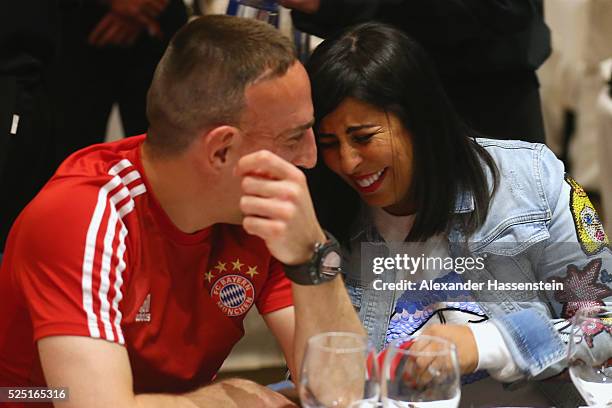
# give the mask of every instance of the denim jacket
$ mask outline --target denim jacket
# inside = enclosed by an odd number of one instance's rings
[[[580,186],[564,174],[564,166],[545,145],[514,141],[476,139],[492,157],[499,171],[498,188],[492,198],[485,222],[471,237],[464,237],[459,228],[453,228],[447,236],[450,254],[455,257],[465,252],[466,246],[469,253],[483,258],[485,267],[474,278],[508,281],[508,277],[525,282],[546,282],[552,279],[564,283],[564,291],[487,292],[486,299],[474,291],[474,298],[500,331],[516,364],[526,378],[547,378],[565,369],[569,328],[567,322],[578,306],[577,300],[591,304],[612,303],[612,275],[606,271],[612,269],[612,253],[598,217]],[[351,242],[344,259],[345,281],[351,298],[373,342],[380,350],[384,345],[387,326],[399,291],[375,291],[367,277],[371,272],[364,272],[363,258],[384,254],[389,249],[360,245],[366,242],[374,243],[383,241],[367,211],[363,211],[351,232]],[[455,214],[465,214],[475,210],[471,193],[463,192],[456,199]],[[400,278],[397,272],[378,275],[385,282],[394,282]],[[604,332],[593,338],[609,347],[612,337]],[[489,173],[489,184],[492,191],[492,178]]]

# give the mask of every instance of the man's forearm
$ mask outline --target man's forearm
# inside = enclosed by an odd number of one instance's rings
[[[294,341],[295,357],[295,365],[299,370],[308,339],[314,335],[324,332],[333,331],[342,331],[366,334],[351,303],[341,277],[337,277],[333,281],[313,286],[305,286],[293,284],[293,295],[295,311],[295,337]]]
[[[197,408],[220,407],[229,408],[254,407],[270,407],[277,408],[294,407],[295,405],[281,395],[263,386],[248,380],[240,379],[227,379],[199,389],[191,393],[180,395],[144,394],[136,396],[136,408]]]
[[[171,408],[198,408],[197,404],[184,395],[177,395],[151,394],[141,394],[135,396],[135,408],[162,408],[166,407]]]

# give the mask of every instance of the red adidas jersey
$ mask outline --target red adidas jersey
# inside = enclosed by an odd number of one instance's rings
[[[103,339],[125,345],[128,351],[134,379],[135,392],[182,392],[206,384],[212,379],[234,345],[244,334],[243,319],[254,303],[262,315],[292,305],[291,288],[279,262],[272,258],[263,241],[246,233],[240,226],[218,224],[197,233],[187,234],[177,229],[160,207],[148,184],[141,165],[140,148],[145,136],[138,136],[107,144],[96,145],[77,152],[63,163],[54,176],[20,215],[9,236],[0,274],[0,386],[45,386],[35,341],[47,336],[74,335]]]

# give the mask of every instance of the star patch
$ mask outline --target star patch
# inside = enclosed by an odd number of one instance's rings
[[[600,219],[595,209],[583,188],[572,178],[566,174],[564,179],[570,186],[570,208],[574,222],[578,239],[585,254],[589,256],[599,253],[604,248],[609,246],[609,240],[605,233]]]
[[[205,279],[210,283],[214,278],[214,272],[215,271],[211,270],[204,274]]]
[[[600,272],[602,264],[601,258],[597,258],[589,262],[582,270],[572,264],[568,265],[567,269],[567,273],[565,277],[551,277],[546,280],[550,282],[555,281],[563,284],[563,290],[559,290],[555,291],[554,296],[555,300],[563,304],[562,313],[562,317],[568,319],[574,316],[574,315],[579,308],[586,307],[604,305],[603,299],[612,295],[612,290],[606,285],[599,282]]]

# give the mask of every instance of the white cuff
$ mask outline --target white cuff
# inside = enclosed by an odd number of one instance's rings
[[[515,363],[498,328],[490,322],[486,321],[481,323],[468,324],[475,339],[478,351],[479,358],[477,370],[487,370],[491,377],[501,382],[509,382],[517,380],[523,377],[518,367]]]

